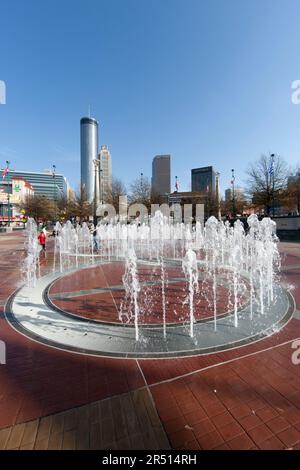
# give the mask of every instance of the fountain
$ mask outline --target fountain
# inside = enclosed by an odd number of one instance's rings
[[[24,307],[18,300],[23,294],[27,298],[33,295],[31,289],[35,286],[34,295],[39,299],[36,304],[37,311],[44,304],[43,315],[48,315],[55,331],[61,333],[53,336],[54,343],[62,341],[65,346],[90,352],[129,357],[161,357],[206,353],[210,351],[222,350],[256,340],[273,333],[290,318],[294,306],[290,295],[279,283],[280,261],[275,223],[267,217],[260,221],[255,214],[248,217],[248,231],[238,219],[232,227],[228,222],[219,221],[214,217],[210,217],[204,226],[198,222],[194,225],[174,222],[157,211],[153,217],[140,223],[127,224],[116,219],[90,227],[86,223],[74,226],[68,221],[62,226],[57,222],[52,273],[38,278],[38,250],[36,226],[32,220],[28,221],[26,232],[27,256],[22,269],[26,275],[26,288],[17,295],[11,309],[20,313]],[[40,327],[41,336],[45,335],[46,321],[39,326],[32,307],[33,329],[35,335]],[[72,335],[65,336],[62,325],[72,320]],[[93,241],[97,236],[97,248]],[[26,331],[31,330],[26,322]]]
[[[167,284],[166,275],[166,271],[163,258],[162,256],[160,260],[161,276],[161,299],[162,303],[163,323],[163,334],[165,340],[166,338],[166,304],[167,304],[165,291]]]
[[[182,268],[188,284],[188,294],[187,299],[189,303],[190,328],[190,335],[193,339],[194,335],[194,320],[195,322],[194,313],[194,294],[198,292],[199,288],[198,281],[198,266],[197,261],[196,254],[193,250],[189,249],[188,250],[182,262]]]
[[[138,278],[137,265],[137,258],[134,249],[129,249],[126,257],[125,266],[125,272],[122,278],[123,283],[125,290],[126,298],[125,296],[126,301],[129,297],[129,308],[124,312],[123,308],[123,304],[121,305],[120,316],[121,320],[124,315],[127,319],[127,322],[129,322],[131,318],[134,318],[135,336],[136,341],[140,340],[139,339],[139,324],[138,319],[139,313],[138,296],[140,289]]]
[[[33,218],[29,218],[26,225],[24,247],[27,255],[22,265],[22,272],[25,282],[28,287],[35,287],[37,278],[37,274],[39,271],[40,266],[39,263],[39,255],[41,248],[38,242],[38,237],[37,226]]]
[[[279,256],[277,248],[276,227],[270,219],[266,218],[260,222],[255,214],[248,217],[249,231],[246,235],[242,222],[237,220],[232,228],[227,222],[220,222],[214,217],[210,217],[203,228],[198,221],[194,227],[190,224],[173,223],[158,210],[148,223],[126,225],[115,220],[109,224],[99,224],[90,228],[85,223],[75,228],[68,221],[63,227],[57,226],[59,254],[61,271],[105,263],[124,262],[124,275],[122,279],[126,295],[131,298],[129,309],[134,306],[135,315],[124,314],[125,303],[121,304],[119,317],[124,319],[125,323],[135,323],[136,338],[140,337],[138,333],[139,316],[143,317],[142,312],[151,313],[154,304],[161,303],[161,321],[164,339],[167,334],[167,325],[168,287],[165,279],[173,265],[177,269],[181,266],[183,275],[186,280],[186,292],[184,298],[179,301],[184,305],[189,304],[188,312],[180,318],[184,322],[189,318],[189,334],[193,338],[195,318],[194,312],[201,301],[205,300],[212,313],[214,330],[216,331],[218,322],[219,285],[227,286],[227,311],[232,309],[233,327],[238,328],[238,312],[247,297],[250,305],[250,317],[253,318],[254,309],[258,304],[261,315],[265,312],[265,305],[269,307],[274,298],[274,291],[273,287],[279,267]],[[150,285],[145,285],[147,302],[143,304],[139,286],[138,265],[151,266]],[[154,293],[149,301],[151,285],[156,286],[160,284],[160,300],[156,301]],[[99,242],[100,249],[95,249],[92,235],[93,231]],[[201,289],[203,299],[195,301],[195,297]],[[57,248],[55,248],[54,267],[56,266]]]

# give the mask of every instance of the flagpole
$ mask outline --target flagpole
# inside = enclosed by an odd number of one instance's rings
[[[53,169],[52,173],[53,181],[53,190],[54,208],[54,225],[56,224],[57,214],[57,206],[56,189],[56,165],[53,164]]]

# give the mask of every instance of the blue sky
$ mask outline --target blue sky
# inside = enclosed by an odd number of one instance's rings
[[[123,179],[127,184],[141,173],[151,176],[151,162],[154,155],[169,152],[172,156],[172,185],[177,174],[183,190],[190,187],[190,168],[212,164],[221,172],[221,185],[223,190],[229,185],[231,168],[235,168],[237,184],[243,186],[249,161],[254,161],[263,153],[273,152],[281,154],[293,168],[300,162],[300,106],[291,103],[291,82],[300,78],[300,30],[299,26],[300,0],[58,0],[2,0],[0,7],[0,79],[7,83],[7,105],[0,105],[0,165],[9,159],[12,167],[18,169],[41,170],[56,164],[58,172],[64,173],[74,187],[78,187],[80,175],[79,158],[79,121],[91,105],[92,114],[100,121],[100,142],[108,145],[112,155],[114,175]]]

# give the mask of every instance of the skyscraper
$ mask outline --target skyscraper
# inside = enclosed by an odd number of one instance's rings
[[[81,188],[85,190],[87,196],[88,202],[93,202],[94,196],[95,177],[94,174],[94,165],[93,160],[97,159],[98,147],[98,123],[96,119],[88,117],[83,117],[80,122],[81,136]]]
[[[159,195],[165,195],[170,193],[171,177],[170,159],[170,155],[158,155],[153,158],[152,165],[152,178],[151,185],[152,193]]]
[[[216,189],[216,175],[214,170],[212,166],[208,166],[206,167],[197,168],[191,170],[191,174],[192,192],[197,192],[208,193],[210,192],[215,193]]]
[[[100,161],[100,198],[103,202],[107,202],[107,198],[111,190],[112,184],[112,168],[111,155],[108,149],[107,145],[101,145],[101,148],[98,157]]]

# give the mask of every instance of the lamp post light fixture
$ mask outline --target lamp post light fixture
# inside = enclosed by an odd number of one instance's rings
[[[221,220],[221,215],[220,198],[220,173],[218,172],[215,173],[216,179],[216,194],[217,212],[217,216],[218,220]]]
[[[181,200],[179,195],[177,194],[179,191],[179,183],[178,176],[175,176],[175,189],[174,193],[176,193],[176,196],[174,197],[174,201],[176,204],[180,204]]]
[[[141,172],[140,175],[140,192],[141,202],[144,203],[145,201],[145,196],[143,192],[143,172]]]
[[[97,225],[97,212],[100,201],[100,175],[99,173],[100,161],[99,159],[95,159],[93,160],[94,166],[95,175],[94,194],[94,210],[93,217],[94,225]]]
[[[235,220],[236,215],[236,211],[235,196],[235,178],[234,169],[231,170],[232,174],[232,180],[231,178],[232,189],[232,205],[233,217]]]
[[[10,194],[8,191],[7,195],[7,199],[8,215],[8,227],[10,227],[11,221],[11,213],[10,198]],[[9,189],[8,190],[9,192]]]
[[[56,191],[56,166],[54,163],[52,167],[53,169],[52,173],[53,179],[53,190],[54,208],[54,223],[56,223],[57,215],[57,208]]]
[[[100,177],[100,185],[101,199],[101,203],[103,206],[104,202],[104,198],[103,191],[104,193],[103,177],[103,169],[101,168],[99,169]]]
[[[275,215],[275,184],[274,169],[274,165],[275,155],[273,152],[270,156],[271,160],[270,169],[270,178],[272,178],[272,212],[273,218]]]
[[[7,188],[7,209],[8,223],[8,227],[10,227],[11,221],[11,216],[10,195],[10,186],[8,183]],[[6,170],[8,173],[9,169],[10,161],[6,161]]]

